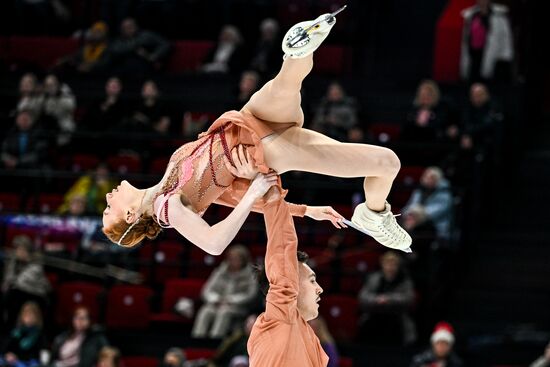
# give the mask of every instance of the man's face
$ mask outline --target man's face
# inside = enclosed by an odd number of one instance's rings
[[[297,303],[298,310],[303,318],[307,321],[314,319],[318,316],[318,312],[320,296],[323,290],[316,280],[316,276],[312,269],[306,264],[299,262],[299,289]]]
[[[389,259],[382,262],[382,269],[384,276],[386,280],[391,281],[395,279],[397,275],[399,268],[399,260],[393,259]]]

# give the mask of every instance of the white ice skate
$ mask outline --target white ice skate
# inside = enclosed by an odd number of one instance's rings
[[[351,222],[358,229],[367,234],[383,245],[390,248],[403,251],[409,253],[413,251],[410,248],[412,241],[411,237],[404,229],[400,227],[391,211],[391,206],[386,202],[385,210],[381,212],[376,212],[369,209],[365,203],[359,204],[355,209],[352,217]]]
[[[302,58],[314,52],[328,35],[331,29],[336,22],[336,15],[346,8],[344,5],[343,7],[332,13],[323,14],[314,20],[301,22],[291,27],[284,37],[282,43],[282,48],[286,58]]]

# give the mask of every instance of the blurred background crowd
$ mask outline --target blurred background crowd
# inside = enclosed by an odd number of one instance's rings
[[[249,97],[277,72],[282,62],[281,37],[291,25],[348,5],[324,45],[315,54],[315,65],[302,90],[305,126],[342,141],[388,146],[398,153],[403,165],[388,200],[413,238],[413,254],[388,252],[373,240],[350,229],[336,231],[321,223],[296,219],[300,249],[306,251],[324,291],[319,320],[311,321],[332,366],[550,366],[550,245],[545,217],[550,179],[550,72],[547,51],[549,30],[544,2],[525,0],[435,0],[419,2],[396,0],[178,0],[10,0],[0,3],[0,243],[0,366],[248,366],[246,343],[254,318],[264,308],[252,268],[263,261],[266,241],[262,217],[252,213],[232,246],[220,257],[211,257],[170,231],[132,251],[111,245],[101,232],[100,217],[105,207],[105,195],[124,177],[142,187],[158,182],[173,151],[205,130],[222,112],[243,107]],[[349,219],[355,205],[362,202],[362,180],[344,180],[291,172],[282,176],[292,202],[332,206]],[[224,217],[229,209],[213,206],[204,216],[211,224]]]

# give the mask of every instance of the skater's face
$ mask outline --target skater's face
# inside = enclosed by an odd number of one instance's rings
[[[130,223],[131,222],[127,218],[128,211],[135,211],[136,208],[132,208],[132,205],[135,201],[137,195],[138,197],[138,190],[125,180],[106,195],[107,206],[103,213],[103,226],[107,228],[123,219]]]
[[[323,290],[316,280],[316,275],[310,267],[306,263],[299,262],[299,290],[297,304],[298,309],[302,317],[307,321],[311,320],[317,317],[318,315],[320,296]]]

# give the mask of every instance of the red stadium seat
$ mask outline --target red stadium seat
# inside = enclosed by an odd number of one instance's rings
[[[340,357],[339,362],[339,367],[353,367],[353,359],[346,357]]]
[[[141,170],[141,160],[138,156],[120,155],[112,156],[107,159],[107,163],[110,169],[117,172],[121,174],[132,173],[139,173]]]
[[[387,123],[376,123],[369,125],[368,130],[371,135],[381,143],[395,142],[399,140],[399,138],[401,131],[401,125],[397,124]]]
[[[85,171],[93,169],[99,164],[99,160],[96,156],[87,154],[77,154],[72,157],[71,169],[75,172]]]
[[[11,246],[14,237],[20,235],[25,235],[29,237],[36,243],[42,235],[43,229],[38,227],[25,226],[9,223],[6,228],[4,244],[7,246]]]
[[[99,321],[100,311],[100,297],[103,292],[103,288],[98,284],[87,282],[68,282],[59,285],[57,288],[57,300],[55,310],[55,319],[58,325],[62,326],[66,326],[70,324],[73,312],[77,307],[82,306],[86,307],[89,311],[91,317],[95,322]]]
[[[192,361],[192,360],[203,359],[209,359],[213,357],[217,350],[213,349],[199,348],[185,348],[184,350],[187,360]]]
[[[78,49],[79,41],[72,38],[48,37],[35,37],[11,36],[8,42],[8,54],[7,58],[9,62],[18,64],[37,66],[45,70],[49,69],[54,65],[56,61],[62,57],[67,56],[73,53]]]
[[[64,196],[61,194],[40,194],[38,200],[38,211],[44,214],[53,213],[60,207],[64,200]]]
[[[422,175],[425,170],[425,167],[419,166],[403,166],[400,170],[395,180],[396,182],[401,184],[405,186],[412,187],[416,186],[419,182]]]
[[[125,357],[121,358],[122,364],[122,366],[127,367],[158,367],[159,365],[159,360],[158,358],[142,356],[127,356],[129,357]]]
[[[161,157],[153,160],[151,164],[149,169],[149,173],[157,175],[163,175],[165,172],[170,158],[168,157]]]
[[[325,45],[319,48],[315,53],[314,58],[315,62],[313,71],[317,73],[340,75],[351,71],[352,53],[351,49],[347,47],[331,45]]]
[[[150,311],[150,299],[153,293],[150,288],[142,286],[137,286],[115,285],[109,290],[108,297],[106,319],[106,324],[108,328],[117,329],[146,329],[149,323]]]
[[[213,41],[175,41],[173,44],[173,52],[168,62],[167,71],[174,72],[194,71],[198,69],[209,52],[214,46]]]
[[[340,284],[340,291],[349,294],[357,294],[361,288],[364,282],[367,273],[376,270],[379,265],[379,253],[373,252],[367,252],[364,250],[350,250],[342,254],[341,260],[343,273]]]
[[[152,315],[151,320],[159,322],[168,322],[191,323],[193,320],[176,314],[173,311],[174,306],[180,298],[189,298],[194,302],[195,310],[197,312],[201,297],[201,292],[205,282],[203,279],[172,279],[167,281],[166,280],[162,301],[162,308],[160,313]]]
[[[356,297],[339,295],[331,295],[323,296],[322,294],[321,299],[320,311],[327,323],[329,330],[337,340],[350,341],[354,339],[357,333],[358,315],[358,302]]]
[[[163,283],[168,279],[181,277],[182,267],[182,259],[184,247],[181,243],[173,242],[159,242],[157,243],[147,243],[139,248],[139,256],[142,264],[141,272],[146,279],[151,279],[151,266],[148,265],[152,262],[154,275],[153,283]]]
[[[0,193],[0,212],[14,212],[20,210],[20,200],[19,195],[12,193]]]
[[[213,270],[220,264],[223,259],[223,256],[214,256],[209,254],[205,252],[201,249],[195,246],[190,246],[190,263],[188,264],[189,274],[194,277],[201,278],[205,278],[209,277]]]

